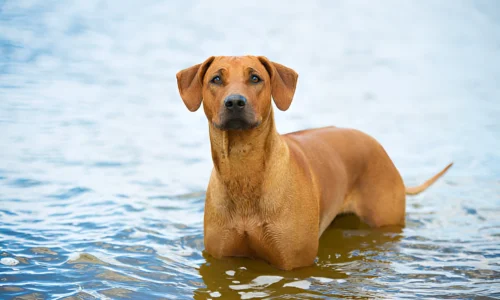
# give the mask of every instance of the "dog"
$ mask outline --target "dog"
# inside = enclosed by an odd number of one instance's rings
[[[272,100],[280,111],[286,111],[291,104],[297,84],[298,75],[294,70],[261,56],[243,56],[239,57],[213,56],[201,63],[180,71],[176,75],[180,95],[187,109],[194,112],[202,105],[208,121],[212,160],[214,165],[206,194],[204,217],[204,243],[206,252],[218,259],[231,256],[263,259],[281,270],[289,270],[313,264],[317,255],[320,236],[338,214],[353,213],[369,226],[376,227],[393,225],[405,226],[405,194],[413,195],[422,192],[446,172],[451,164],[418,187],[406,187],[397,169],[381,145],[373,138],[358,130],[333,127],[305,130],[281,135],[276,131]]]

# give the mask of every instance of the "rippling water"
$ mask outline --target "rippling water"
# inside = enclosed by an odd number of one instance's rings
[[[0,299],[59,299],[130,298],[134,299],[277,298],[353,297],[366,298],[445,298],[500,297],[500,5],[498,1],[303,1],[299,2],[167,1],[37,1],[0,0]],[[204,193],[211,167],[206,120],[202,112],[188,113],[177,94],[175,74],[178,70],[202,61],[211,54],[262,54],[297,70],[301,78],[291,110],[276,114],[279,132],[334,124],[361,129],[377,138],[385,147],[409,185],[418,184],[452,160],[456,163],[447,175],[424,194],[409,198],[406,228],[367,229],[351,216],[340,219],[323,235],[316,265],[286,273],[260,262],[242,259],[215,260],[203,254],[203,215]]]

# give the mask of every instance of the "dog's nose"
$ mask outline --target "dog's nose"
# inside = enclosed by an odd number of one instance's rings
[[[229,110],[233,111],[234,110],[240,110],[244,108],[246,106],[247,100],[244,96],[237,94],[232,94],[225,98],[224,103],[225,107]]]

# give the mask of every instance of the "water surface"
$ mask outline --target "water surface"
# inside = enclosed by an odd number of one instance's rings
[[[358,298],[447,298],[500,297],[500,4],[496,1],[307,1],[288,3],[275,1],[235,3],[231,1],[34,1],[0,0],[0,298],[35,299],[141,299],[272,298],[276,299],[345,297]],[[263,55],[295,69],[300,75],[296,96],[289,111],[276,113],[279,132],[330,125],[358,128],[376,137],[384,146],[409,185],[418,184],[453,160],[455,164],[448,174],[425,193],[408,199],[406,228],[368,229],[349,217],[339,220],[323,235],[316,265],[291,272],[281,272],[262,262],[242,259],[215,260],[203,254],[203,214],[204,194],[212,165],[206,120],[203,112],[189,113],[178,96],[174,73],[216,54],[234,55],[249,54]]]

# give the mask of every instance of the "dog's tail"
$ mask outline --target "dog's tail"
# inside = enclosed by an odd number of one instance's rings
[[[453,163],[448,164],[443,170],[438,173],[431,178],[426,181],[422,184],[418,186],[414,187],[406,187],[405,191],[407,195],[416,195],[420,193],[425,190],[444,174],[453,164]]]

